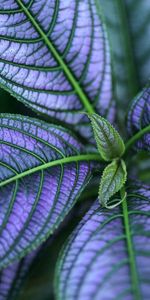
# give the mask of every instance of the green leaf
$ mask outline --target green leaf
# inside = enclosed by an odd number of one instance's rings
[[[123,141],[119,134],[116,130],[107,120],[102,117],[101,117],[96,114],[91,114],[89,115],[88,115],[91,121],[98,150],[102,158],[106,161],[110,161],[117,158],[120,158],[123,154],[125,150],[125,146]]]
[[[125,183],[127,178],[127,174],[125,162],[122,160],[119,161],[115,160],[113,162],[106,167],[103,173],[102,178],[100,183],[99,194],[99,198],[100,202],[104,207],[108,208],[112,208],[120,204],[124,199],[126,195],[124,195],[123,199],[119,200],[116,200],[115,198],[115,204],[108,205],[108,203],[109,199],[121,189]]]
[[[149,41],[150,21],[150,1],[146,0],[140,1],[142,0],[97,0],[99,3],[105,17],[106,25],[108,31],[112,52],[112,60],[115,82],[115,90],[116,98],[123,109],[126,109],[127,102],[134,97],[141,88],[146,84],[148,79],[150,75],[150,45]]]

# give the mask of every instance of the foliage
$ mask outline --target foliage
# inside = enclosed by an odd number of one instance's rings
[[[150,89],[148,80],[150,67],[149,45],[148,41],[150,6],[146,0],[142,1],[64,0],[0,0],[0,7],[0,142],[0,300],[24,300],[29,299],[45,300],[50,299],[67,300],[118,299],[149,300],[150,296],[150,240],[149,231],[150,221],[149,216],[150,186],[138,178],[150,179],[147,169],[150,146]],[[26,277],[28,279],[24,293],[22,287]],[[54,282],[55,289],[51,288]]]

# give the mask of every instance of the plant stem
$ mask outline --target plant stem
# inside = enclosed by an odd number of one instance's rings
[[[148,125],[148,126],[144,128],[138,132],[133,136],[132,136],[126,144],[126,146],[125,155],[126,155],[128,151],[136,141],[138,141],[144,134],[149,133],[150,133],[150,125]]]
[[[83,155],[78,155],[69,157],[65,157],[54,161],[51,161],[47,163],[43,164],[28,170],[21,173],[19,173],[12,177],[1,182],[0,183],[0,187],[2,187],[17,180],[30,175],[32,174],[48,168],[53,167],[60,165],[62,165],[68,163],[75,163],[81,161],[102,161],[102,159],[100,155],[98,154],[81,154]]]
[[[134,298],[136,300],[140,300],[141,298],[139,287],[139,283],[138,278],[136,264],[135,258],[133,245],[130,228],[129,214],[128,213],[127,199],[125,197],[125,199],[122,203],[122,207],[124,220],[125,236],[126,236],[127,248],[129,259],[130,268],[131,272],[132,290],[133,290]],[[123,187],[120,192],[122,200],[125,195],[125,187]]]

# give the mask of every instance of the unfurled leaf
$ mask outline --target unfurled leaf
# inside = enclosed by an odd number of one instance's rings
[[[135,148],[142,150],[150,150],[150,87],[146,87],[133,101],[133,102],[129,110],[128,117],[128,131],[131,137],[132,136],[135,134],[148,126],[149,126],[149,133],[144,134],[142,138],[136,143],[136,147]]]
[[[96,114],[90,114],[89,117],[91,121],[95,139],[96,141],[98,150],[102,158],[107,161],[110,161],[117,158],[120,158],[123,154],[125,150],[124,142],[123,141],[119,134],[113,126],[105,119],[101,117]]]
[[[9,0],[0,3],[0,68],[0,83],[3,88],[11,92],[17,99],[30,107],[37,112],[68,123],[78,125],[79,121],[82,123],[81,130],[85,136],[88,120],[86,116],[78,113],[85,110],[91,113],[94,109],[111,120],[113,119],[112,90],[111,75],[110,56],[107,35],[97,10],[95,0],[84,0],[80,1],[70,0],[66,1],[62,0],[58,1],[47,0],[33,1],[32,2],[20,0]]]
[[[19,295],[21,287],[34,260],[37,253],[37,251],[34,251],[34,252],[30,254],[18,262],[16,262],[13,264],[12,264],[5,269],[0,272],[0,300],[11,300],[16,299],[17,295]]]
[[[148,39],[150,30],[150,0],[120,0],[122,1],[116,0],[97,0],[99,3],[104,14],[110,41],[112,52],[112,60],[115,82],[115,92],[119,103],[126,112],[127,103],[137,94],[141,87],[145,86],[150,75],[150,44]]]
[[[58,226],[75,203],[81,192],[90,179],[93,164],[91,161],[95,156],[94,154],[90,155],[86,154],[82,155],[84,148],[71,133],[61,127],[51,125],[31,118],[12,115],[1,115],[0,118],[0,268],[21,257],[35,248],[51,234]]]
[[[114,161],[106,167],[103,173],[100,184],[99,193],[99,200],[103,207],[112,208],[115,206],[116,206],[122,202],[122,199],[114,202],[117,202],[113,205],[114,204],[109,205],[108,200],[114,195],[122,188],[125,183],[127,178],[127,174],[125,162],[122,160],[118,161],[116,160]]]
[[[128,193],[128,200],[122,203],[122,208],[120,205],[112,211],[103,209],[100,209],[98,201],[96,201],[67,242],[60,256],[57,267],[56,278],[56,291],[57,299],[62,300],[90,300],[111,299],[150,300],[150,267],[150,233],[150,187],[142,186],[142,183],[138,188],[134,182],[134,187]]]

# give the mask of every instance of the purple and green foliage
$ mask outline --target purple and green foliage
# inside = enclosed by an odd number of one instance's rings
[[[45,260],[41,257],[38,274],[39,280],[29,282],[36,293],[35,300],[150,300],[150,186],[137,178],[131,178],[128,174],[138,175],[141,165],[147,182],[150,183],[150,177],[146,170],[150,147],[150,89],[149,85],[150,65],[149,26],[150,6],[147,0],[114,1],[104,0],[0,0],[0,187],[0,300],[27,300],[32,293],[21,293],[23,280],[29,275],[30,267],[37,253],[43,254]],[[51,243],[47,249],[51,249],[50,259],[44,254],[42,244],[52,235]],[[43,278],[44,285],[40,284],[43,272],[39,271],[46,266],[45,275],[48,274],[49,288]],[[67,236],[68,237],[58,259],[56,257]],[[52,287],[53,282],[55,286],[55,296]],[[53,271],[57,261],[56,273]],[[127,112],[127,123],[124,117]],[[141,157],[135,150],[140,151]],[[60,235],[58,239],[57,227]]]
[[[86,135],[86,129],[88,122],[87,117],[80,114],[79,112],[86,110],[92,113],[94,109],[99,113],[113,121],[114,110],[112,100],[111,66],[109,48],[106,31],[97,11],[95,0],[85,1],[59,0],[25,1],[18,0],[14,1],[1,1],[0,6],[0,54],[1,58],[0,65],[0,82],[1,86],[8,90],[12,95],[37,112],[65,122],[70,124],[79,125],[81,133]]]
[[[84,148],[69,131],[57,126],[53,126],[31,118],[14,115],[1,115],[0,118],[0,182],[0,197],[1,201],[0,220],[0,268],[21,257],[36,247],[50,235],[54,232],[76,201],[83,189],[88,183],[91,176],[91,171],[93,167],[93,163],[87,160],[97,159],[98,155],[94,154],[89,155],[84,153]]]
[[[37,250],[36,250],[18,262],[16,262],[12,264],[0,272],[0,300],[10,300],[16,299],[16,297],[19,293],[22,285],[26,277],[35,258],[37,254]]]
[[[143,89],[143,90],[134,100],[130,108],[128,115],[128,131],[130,135],[131,136],[139,132],[139,136],[142,129],[146,132],[145,133],[141,140],[140,138],[137,143],[135,148],[142,150],[150,151],[150,87],[148,86]]]
[[[100,208],[98,201],[96,201],[66,243],[59,258],[56,274],[56,298],[60,300],[73,300],[80,299],[89,300],[93,299],[97,300],[102,299],[141,299],[148,300],[150,295],[149,287],[150,283],[149,271],[150,259],[150,238],[149,234],[150,218],[150,187],[142,185],[142,183],[134,184],[133,188],[128,189],[128,199],[123,202],[121,206],[116,208],[112,211]]]

